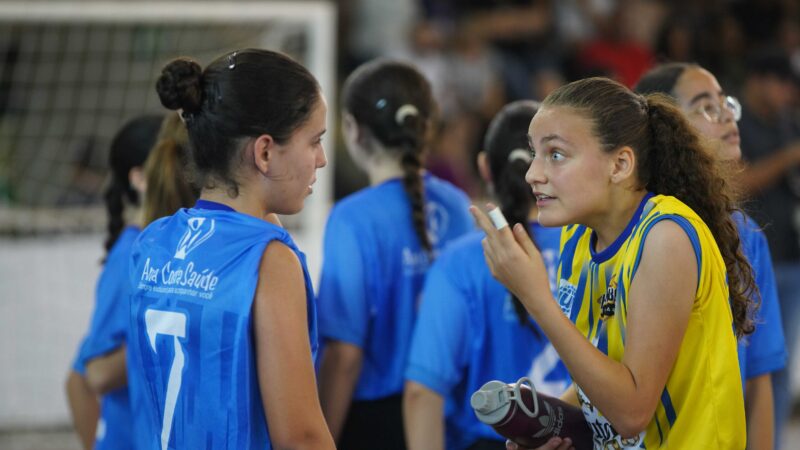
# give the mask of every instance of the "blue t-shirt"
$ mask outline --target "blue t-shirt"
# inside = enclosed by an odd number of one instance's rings
[[[770,252],[765,235],[754,221],[747,216],[737,213],[733,215],[738,229],[743,251],[752,267],[761,298],[761,305],[755,320],[756,330],[750,335],[740,339],[738,346],[739,362],[743,382],[751,378],[780,370],[785,366],[787,357],[781,318]]]
[[[354,392],[354,400],[371,400],[401,394],[404,381],[403,375],[420,293],[430,261],[413,229],[410,204],[401,180],[394,179],[358,192],[342,200],[333,208],[326,226],[322,272],[318,296],[320,335],[326,339],[348,342],[363,349],[362,370]],[[424,180],[427,224],[430,238],[436,252],[474,227],[468,211],[469,201],[465,194],[449,183],[426,173]]]
[[[445,400],[446,446],[447,450],[463,450],[479,439],[505,440],[490,427],[477,419],[470,405],[470,396],[488,381],[495,380],[511,383],[524,376],[529,376],[538,391],[557,397],[569,386],[569,375],[555,350],[539,327],[529,318],[526,326],[521,325],[513,305],[511,295],[504,286],[493,278],[485,261],[481,244],[484,233],[474,232],[460,239],[447,248],[432,266],[424,287],[421,306],[409,356],[406,379],[419,383],[441,395]],[[560,228],[547,228],[534,224],[530,229],[542,254],[553,291],[558,260]]]
[[[132,368],[128,373],[135,410],[142,416],[140,434],[144,448],[196,449],[208,448],[267,449],[271,447],[258,381],[251,312],[259,276],[260,261],[268,243],[276,239],[291,248],[300,259],[304,274],[307,297],[309,336],[312,352],[316,350],[316,321],[312,289],[303,254],[298,250],[287,231],[270,223],[232,210],[225,205],[201,200],[193,209],[182,209],[172,216],[154,222],[143,231],[134,245],[132,259],[131,333],[128,350]]]
[[[95,293],[96,303],[88,332],[81,344],[73,364],[73,369],[85,377],[85,366],[91,360],[109,353],[124,345],[127,338],[129,307],[128,299],[129,285],[128,277],[130,252],[134,241],[140,231],[137,227],[129,226],[123,230],[109,252],[97,284]],[[132,418],[129,396],[127,387],[122,387],[106,394],[100,400],[100,413],[95,444],[95,449],[126,449],[133,448],[131,444],[132,436],[130,425]]]

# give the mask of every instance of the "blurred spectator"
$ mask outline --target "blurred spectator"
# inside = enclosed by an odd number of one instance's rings
[[[781,50],[760,50],[749,62],[742,91],[743,113],[739,124],[743,157],[749,163],[741,178],[741,185],[753,198],[751,205],[752,215],[764,229],[772,252],[789,358],[787,368],[793,368],[796,355],[800,314],[800,124],[796,115],[798,88],[798,74],[794,72],[787,56]],[[786,369],[776,373],[774,377],[776,416],[776,440],[780,440],[782,427],[791,411],[792,401],[789,376]]]

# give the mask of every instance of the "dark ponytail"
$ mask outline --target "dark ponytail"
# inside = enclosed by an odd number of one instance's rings
[[[377,60],[361,66],[352,73],[345,82],[342,95],[344,109],[353,116],[358,124],[367,128],[377,140],[389,150],[399,152],[399,161],[404,173],[403,184],[411,205],[413,226],[423,248],[430,253],[434,249],[428,233],[425,210],[424,187],[421,173],[422,161],[435,111],[435,105],[430,85],[423,75],[412,66],[404,63],[386,60]]]
[[[109,163],[111,174],[111,179],[104,195],[104,199],[108,216],[108,234],[104,243],[104,247],[108,253],[118,238],[125,224],[123,215],[126,204],[139,205],[140,200],[138,194],[130,184],[129,175],[132,169],[143,166],[151,149],[155,142],[163,116],[159,115],[148,115],[138,117],[126,123],[115,135],[110,146]]]
[[[670,97],[658,93],[642,96],[634,93],[617,82],[603,78],[587,78],[563,86],[555,91],[542,103],[546,106],[555,105],[572,107],[582,111],[593,123],[593,133],[599,140],[604,151],[610,152],[623,146],[630,146],[636,153],[637,175],[642,188],[654,193],[676,197],[696,212],[712,232],[726,265],[735,330],[737,336],[752,333],[754,328],[750,315],[759,300],[752,269],[741,250],[739,236],[732,215],[737,210],[736,197],[723,176],[723,166],[717,163],[711,150],[704,147],[699,136]]]
[[[539,106],[537,102],[529,100],[521,100],[506,105],[493,119],[489,125],[484,140],[483,147],[491,174],[495,196],[504,215],[510,224],[520,223],[527,225],[530,213],[535,201],[532,191],[525,180],[525,175],[530,165],[531,159],[528,137],[528,127]],[[521,325],[528,327],[538,335],[538,331],[530,322],[528,313],[518,298],[512,294],[512,300],[515,311]],[[530,235],[529,227],[525,225],[525,230]]]
[[[639,169],[642,179],[647,181],[646,186],[649,191],[677,197],[696,212],[704,221],[714,236],[724,260],[728,274],[731,304],[737,335],[753,333],[754,326],[749,313],[760,300],[752,269],[742,251],[738,230],[731,216],[737,210],[736,197],[721,173],[723,169],[710,151],[702,149],[700,138],[686,121],[683,113],[674,106],[671,99],[660,94],[650,94],[646,99],[649,118],[651,144],[654,149],[670,148],[680,150],[673,152],[652,151],[647,153]]]

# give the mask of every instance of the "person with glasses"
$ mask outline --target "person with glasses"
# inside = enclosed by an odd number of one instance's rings
[[[744,388],[748,444],[749,449],[772,449],[774,441],[772,374],[785,366],[786,356],[780,312],[770,252],[765,235],[751,218],[738,213],[733,215],[738,228],[742,249],[754,270],[755,280],[761,295],[761,305],[755,320],[756,327],[753,334],[740,340],[738,344],[739,362]],[[672,96],[684,112],[690,123],[708,140],[722,161],[735,162],[741,158],[740,140],[737,123],[742,113],[741,105],[735,97],[725,94],[713,74],[698,65],[685,63],[668,63],[652,69],[641,78],[634,89],[642,94],[659,92]]]

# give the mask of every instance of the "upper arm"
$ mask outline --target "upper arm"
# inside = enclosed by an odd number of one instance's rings
[[[333,212],[326,227],[323,251],[323,261],[317,299],[320,336],[329,339],[345,342],[362,347],[367,334],[369,319],[369,290],[366,264],[362,253],[365,237],[360,235],[343,213]]]
[[[307,431],[309,426],[324,426],[318,401],[309,337],[307,307],[307,296],[302,268],[299,260],[291,249],[279,241],[272,241],[266,248],[260,265],[258,282],[253,307],[253,324],[258,377],[262,400],[270,432],[274,440],[279,442]]]
[[[421,384],[445,397],[463,376],[463,369],[468,363],[467,329],[470,328],[466,294],[457,286],[449,275],[443,260],[436,261],[428,274],[422,293],[420,308],[412,339],[405,375],[406,379]],[[473,328],[472,333],[481,333]]]
[[[631,372],[637,391],[641,392],[642,406],[648,411],[654,409],[666,383],[669,374],[676,360],[693,306],[698,284],[698,257],[686,231],[673,220],[662,220],[651,227],[645,239],[638,268],[630,285],[627,306],[627,337],[622,362]]]

